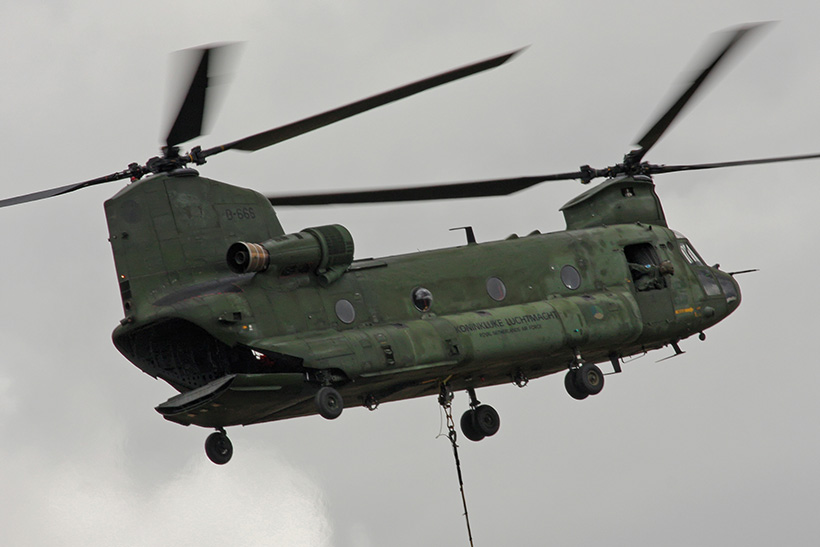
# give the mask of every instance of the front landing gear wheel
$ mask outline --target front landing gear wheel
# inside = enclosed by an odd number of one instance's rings
[[[565,377],[565,387],[570,396],[578,400],[584,399],[588,396],[600,393],[604,385],[604,376],[601,370],[594,364],[588,363],[576,368],[570,369]]]
[[[576,382],[579,388],[590,395],[595,395],[601,392],[604,386],[604,377],[602,371],[594,364],[589,363],[581,366],[577,372]]]
[[[577,400],[584,400],[588,395],[588,393],[581,391],[577,384],[578,369],[570,369],[567,373],[564,381],[566,390],[571,397]]]
[[[481,405],[476,408],[466,411],[462,416],[460,422],[461,428],[465,437],[472,441],[479,441],[487,437],[495,435],[498,431],[500,426],[500,418],[496,410],[492,407],[488,405]]]
[[[219,431],[208,436],[205,442],[205,448],[208,458],[214,463],[218,465],[224,465],[230,461],[233,452],[232,443],[224,432]]]
[[[343,407],[343,400],[341,394],[332,387],[324,386],[316,393],[315,401],[319,414],[326,419],[335,419],[342,413]]]
[[[489,437],[495,435],[498,431],[500,427],[500,418],[498,412],[492,407],[485,404],[477,407],[474,412],[475,428],[484,436]]]
[[[481,440],[486,436],[478,429],[475,417],[476,410],[470,409],[463,414],[460,421],[461,430],[465,437],[470,440],[476,442]]]

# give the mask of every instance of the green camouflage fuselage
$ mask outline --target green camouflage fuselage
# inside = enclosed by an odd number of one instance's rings
[[[112,335],[118,350],[145,372],[166,381],[183,393],[157,408],[168,420],[211,427],[262,422],[316,413],[313,397],[319,385],[335,385],[348,405],[377,403],[438,393],[442,381],[458,390],[534,378],[568,369],[579,357],[588,362],[604,362],[658,348],[698,333],[722,320],[740,304],[739,288],[729,275],[705,265],[681,236],[668,229],[651,180],[640,176],[607,181],[564,206],[569,230],[385,258],[352,261],[352,240],[341,226],[321,227],[286,236],[269,202],[258,193],[202,178],[190,170],[178,175],[158,175],[130,185],[104,204],[126,316]],[[255,243],[242,249],[258,250],[267,262],[251,272],[238,273],[230,268],[225,253],[237,242]]]

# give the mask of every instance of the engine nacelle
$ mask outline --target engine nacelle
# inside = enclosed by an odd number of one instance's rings
[[[330,225],[304,229],[298,233],[284,235],[259,243],[237,242],[230,246],[226,256],[228,267],[236,273],[264,272],[272,269],[278,276],[288,274],[291,270],[298,271],[303,269],[313,271],[319,278],[320,283],[327,285],[340,278],[353,259],[354,245],[350,232],[341,225]]]

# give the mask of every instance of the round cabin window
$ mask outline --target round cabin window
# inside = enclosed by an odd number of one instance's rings
[[[577,269],[570,265],[565,265],[561,270],[560,274],[561,280],[568,289],[574,290],[579,288],[581,284],[581,276]]]
[[[341,299],[337,301],[335,307],[335,311],[338,319],[342,322],[346,324],[352,323],[355,319],[355,309],[351,302],[345,299]]]
[[[503,300],[506,296],[506,288],[503,282],[499,278],[495,277],[490,277],[486,283],[486,289],[489,296],[494,300],[499,302]]]
[[[422,312],[430,311],[433,301],[432,293],[427,288],[420,287],[413,290],[412,295],[412,300],[415,308]]]

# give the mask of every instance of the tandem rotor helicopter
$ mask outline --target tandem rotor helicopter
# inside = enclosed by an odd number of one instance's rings
[[[0,201],[2,207],[48,198],[106,182],[130,179],[130,184],[104,203],[124,314],[112,337],[117,350],[147,374],[166,381],[180,393],[155,408],[165,418],[176,423],[217,429],[205,440],[206,454],[216,464],[226,464],[234,452],[224,428],[318,414],[328,419],[338,418],[345,406],[361,405],[373,410],[381,403],[437,394],[443,407],[459,389],[469,393],[470,407],[459,420],[463,434],[474,442],[497,433],[501,422],[495,408],[477,401],[477,388],[511,382],[522,388],[532,379],[564,371],[565,390],[576,400],[600,393],[605,377],[597,364],[607,362],[620,373],[622,358],[669,346],[681,354],[679,342],[704,331],[733,313],[742,299],[735,275],[708,265],[685,237],[669,228],[651,177],[664,173],[820,158],[820,154],[689,165],[657,165],[642,160],[725,56],[762,25],[756,24],[734,29],[693,81],[618,164],[600,169],[584,166],[566,173],[405,188],[306,195],[271,196],[202,177],[191,165],[202,166],[209,157],[230,150],[256,151],[388,103],[504,64],[518,51],[443,73],[280,127],[205,150],[198,146],[181,155],[179,146],[201,135],[213,47],[202,48],[191,84],[159,156],[99,178]],[[375,259],[355,260],[353,235],[341,225],[316,226],[289,233],[280,225],[273,206],[391,202],[509,195],[545,181],[579,180],[586,185],[598,177],[606,180],[564,205],[565,231],[477,243],[469,228],[464,246]]]

